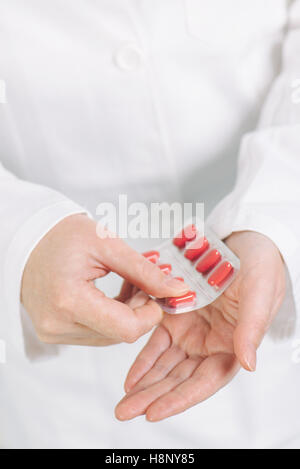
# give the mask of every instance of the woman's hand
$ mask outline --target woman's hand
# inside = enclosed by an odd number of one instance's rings
[[[165,314],[163,321],[154,332],[148,343],[139,355],[128,374],[125,386],[127,394],[116,408],[116,417],[121,420],[128,420],[143,414],[151,421],[158,421],[179,413],[207,399],[232,380],[241,366],[250,371],[256,371],[256,351],[273,320],[283,300],[285,289],[285,272],[283,260],[276,246],[266,236],[253,232],[239,232],[231,235],[227,241],[228,246],[238,255],[241,261],[241,269],[235,281],[216,302],[200,310],[185,314],[177,315]]]
[[[179,281],[168,279],[157,266],[146,260],[143,256],[132,249],[123,241],[117,238],[101,238],[97,236],[96,223],[84,215],[74,215],[65,219],[55,226],[40,242],[31,254],[24,271],[21,296],[22,302],[33,322],[37,335],[43,343],[56,344],[103,346],[121,342],[133,342],[150,330],[162,320],[162,310],[146,293],[159,297],[170,296],[178,296],[187,292],[187,287]],[[124,296],[125,291],[116,299],[109,298],[95,287],[94,281],[109,274],[113,271],[142,290],[130,298]]]

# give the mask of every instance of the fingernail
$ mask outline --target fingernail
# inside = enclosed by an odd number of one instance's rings
[[[254,372],[256,371],[257,363],[256,350],[255,348],[251,346],[251,352],[250,349],[245,359],[245,361],[246,365],[249,370],[249,371]]]
[[[155,421],[152,416],[150,416],[146,415],[146,420],[149,422],[155,422]]]
[[[131,390],[133,386],[131,385],[132,386],[125,384],[124,389],[126,394],[128,394]]]
[[[115,411],[115,417],[120,421],[125,421],[126,419],[125,415],[123,415],[120,411],[119,413],[118,407]]]
[[[189,286],[184,282],[180,280],[173,278],[166,278],[165,283],[167,286],[175,290],[177,290],[184,293],[185,292],[188,290],[189,290]]]

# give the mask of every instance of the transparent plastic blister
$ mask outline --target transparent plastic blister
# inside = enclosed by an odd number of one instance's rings
[[[206,227],[204,235],[199,235],[195,224],[190,224],[183,230],[189,230],[192,226],[197,234],[189,239],[180,241],[180,236],[167,241],[162,244],[153,251],[144,254],[151,261],[157,264],[166,274],[184,281],[190,288],[190,292],[182,297],[176,298],[155,299],[160,305],[165,312],[173,314],[186,313],[201,308],[215,301],[230,285],[236,277],[240,268],[240,262],[238,258],[216,235],[212,230]]]

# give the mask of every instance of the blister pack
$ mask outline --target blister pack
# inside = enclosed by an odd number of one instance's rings
[[[151,262],[155,263],[165,274],[176,278],[183,281],[190,286],[190,291],[183,296],[175,298],[155,299],[160,305],[165,312],[174,314],[185,313],[201,308],[213,302],[226,290],[236,277],[240,267],[240,263],[237,257],[216,235],[213,231],[206,227],[204,237],[197,229],[196,224],[189,224],[173,239],[165,242],[156,249],[145,253],[144,256]]]

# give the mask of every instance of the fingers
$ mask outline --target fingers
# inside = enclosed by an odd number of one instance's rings
[[[119,294],[115,299],[118,301],[125,302],[130,299],[133,295],[133,289],[136,288],[131,283],[126,280],[124,281],[123,281],[121,289]]]
[[[52,345],[61,345],[78,346],[91,347],[105,347],[118,344],[120,341],[116,340],[104,338],[99,335],[91,335],[88,337],[84,337],[79,335],[75,336],[65,334],[61,336],[57,336],[54,338],[43,342]]]
[[[145,389],[135,392],[136,388],[119,403],[116,409],[116,415],[119,420],[129,420],[139,415],[146,414],[148,421],[158,421],[182,412],[195,405],[202,402],[210,397],[227,384],[235,375],[239,369],[239,365],[234,355],[226,354],[218,354],[205,359],[197,358],[188,358],[180,363],[163,380],[152,385]]]
[[[234,349],[237,357],[243,367],[247,370],[252,372],[256,370],[257,354],[257,350],[272,321],[274,312],[277,308],[276,293],[274,286],[274,282],[270,281],[265,281],[265,272],[260,276],[258,272],[254,275],[248,276],[243,283],[240,294],[240,301],[238,323],[234,335]]]
[[[168,376],[171,371],[180,363],[186,359],[186,355],[182,349],[175,345],[173,345],[165,351],[158,359],[153,365],[153,366],[137,384],[134,389],[134,392],[147,388],[152,385],[163,380],[164,378]]]
[[[285,271],[283,261],[280,253],[277,248],[270,239],[259,233],[245,231],[232,234],[227,241],[228,246],[238,254],[241,260],[241,270],[237,280],[238,290],[236,295],[239,299],[238,321],[236,330],[234,336],[234,350],[241,364],[246,370],[255,371],[256,367],[256,359],[257,349],[276,314],[284,296],[285,284]]]
[[[140,382],[136,388],[133,389],[132,394],[127,395],[118,405],[115,411],[116,417],[120,420],[129,420],[141,415],[145,414],[150,404],[169,392],[192,375],[202,359],[197,359],[187,358],[179,364],[165,377],[161,380],[145,388],[139,390]]]
[[[163,313],[157,303],[150,299],[147,295],[140,292],[137,298],[133,298],[134,304],[128,305],[106,297],[93,284],[87,283],[80,291],[80,296],[77,295],[77,300],[74,306],[75,310],[74,316],[75,322],[85,326],[110,339],[131,343],[135,341],[141,336],[148,332],[157,324],[161,321]]]
[[[110,270],[118,274],[122,277],[148,294],[160,298],[184,295],[190,288],[182,282],[168,277],[154,264],[130,247],[122,240],[118,238],[107,238],[99,240],[101,262]]]
[[[224,354],[219,354],[206,358],[189,378],[176,387],[171,391],[155,401],[147,409],[146,414],[148,421],[158,421],[180,413],[195,405],[200,403],[206,400],[231,381],[240,368],[234,355]]]
[[[91,346],[96,346],[96,347],[112,345],[118,343],[119,341],[107,338],[84,326],[77,324],[54,321],[50,324],[48,321],[48,326],[41,330],[37,327],[37,334],[40,341],[47,344],[56,345],[68,345]]]
[[[125,383],[125,392],[129,392],[144,375],[149,371],[160,356],[170,347],[171,343],[171,339],[169,334],[167,330],[163,327],[159,326],[155,331],[144,348],[137,357],[134,363],[128,373]]]

